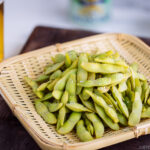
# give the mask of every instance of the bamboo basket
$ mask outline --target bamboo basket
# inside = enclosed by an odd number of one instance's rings
[[[64,53],[70,50],[75,50],[79,52],[87,52],[92,53],[96,51],[100,51],[101,52],[109,50],[118,51],[122,57],[126,60],[127,63],[136,62],[139,64],[139,68],[140,72],[144,74],[150,82],[150,48],[140,40],[134,36],[123,34],[103,34],[101,35],[97,35],[73,41],[54,45],[50,46],[31,52],[17,56],[4,61],[0,65],[0,90],[6,102],[9,106],[12,111],[29,133],[43,150],[86,150],[97,149],[111,145],[150,133],[150,119],[142,120],[140,124],[133,128],[129,127],[122,128],[118,131],[111,131],[113,130],[106,131],[103,137],[89,142],[80,142],[75,133],[73,132],[69,134],[65,135],[60,135],[55,131],[55,127],[44,122],[42,118],[38,115],[34,108],[33,101],[36,97],[33,93],[29,87],[24,81],[24,76],[28,76],[32,78],[36,77],[43,72],[43,68],[51,61],[51,57],[58,53]]]

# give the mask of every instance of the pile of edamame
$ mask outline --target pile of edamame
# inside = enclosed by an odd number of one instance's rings
[[[135,126],[144,118],[150,118],[150,87],[145,77],[138,72],[138,65],[135,63],[129,65],[121,58],[117,52],[109,51],[97,54],[82,53],[78,53],[75,51],[70,51],[65,54],[58,54],[51,58],[53,62],[46,66],[43,74],[34,79],[25,76],[26,81],[38,98],[35,101],[35,108],[38,114],[43,118],[46,123],[56,125],[56,131],[60,134],[66,134],[75,129],[77,135],[81,141],[89,141],[103,136],[104,132],[107,128],[114,130],[119,130],[120,126]]]

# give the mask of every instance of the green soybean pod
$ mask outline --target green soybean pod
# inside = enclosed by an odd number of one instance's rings
[[[66,82],[68,78],[72,73],[76,73],[77,70],[75,69],[73,69],[71,70],[61,78],[58,80],[54,87],[54,90],[60,90],[60,91],[64,90],[66,83]]]
[[[68,96],[69,96],[67,91],[65,91],[62,96],[61,101],[62,104],[63,102],[63,106],[64,107],[60,108],[58,115],[57,128],[56,126],[57,130],[62,126],[63,126],[66,116],[67,112],[68,109],[65,107],[65,105],[68,101]]]
[[[135,95],[134,100],[132,106],[132,110],[129,117],[128,121],[128,125],[133,126],[134,126],[140,122],[141,115],[142,111],[142,107],[141,94],[141,88],[139,79],[136,79],[135,84],[136,82]]]
[[[119,119],[119,123],[124,126],[127,126],[128,124],[127,118],[122,114],[119,112],[117,112],[118,117]]]
[[[60,100],[63,94],[63,91],[58,90],[54,90],[52,93],[52,95],[56,100]]]
[[[57,99],[58,101],[60,99],[63,93],[62,91],[63,91],[66,85],[67,80],[70,75],[71,74],[76,72],[76,69],[73,69],[71,70],[61,78],[58,80],[54,87],[54,91],[52,93],[53,97]]]
[[[97,62],[108,64],[112,64],[119,65],[125,67],[129,68],[127,67],[129,66],[125,63],[126,62],[121,59],[117,59],[119,58],[115,59],[111,57],[107,57],[101,58],[97,57],[94,59],[96,63]]]
[[[53,102],[55,103],[49,103],[48,110],[49,108],[49,112],[55,112],[59,110],[63,105],[63,103],[59,103]]]
[[[71,65],[70,67],[65,70],[62,74],[62,76],[64,76],[69,72],[71,71],[69,70],[76,69],[78,65],[78,59],[76,59]]]
[[[108,93],[103,94],[108,98],[109,98],[109,99],[112,103],[116,110],[119,110],[117,111],[122,112],[119,107],[117,103],[113,97]]]
[[[113,130],[119,130],[119,126],[118,123],[114,123],[105,112],[103,108],[95,103],[95,108],[97,113],[100,117],[105,123],[107,126]]]
[[[61,101],[64,105],[68,102],[68,99],[69,95],[67,91],[65,91],[62,96]]]
[[[94,91],[95,94],[101,96],[105,101],[108,105],[112,105],[112,107],[114,107],[112,101],[106,96],[102,93],[98,91],[100,90],[96,89]]]
[[[103,64],[97,63],[85,62],[85,61],[81,63],[81,67],[85,70],[89,72],[100,73],[104,74],[117,73],[122,72],[126,72],[128,68],[127,68],[123,66],[116,65],[110,64]]]
[[[58,129],[57,132],[60,134],[66,134],[72,131],[75,126],[80,119],[81,117],[81,113],[79,112],[72,112],[69,117],[67,121],[65,122],[63,126]]]
[[[24,77],[24,78],[27,83],[32,89],[33,91],[36,95],[36,96],[40,98],[40,99],[43,98],[44,94],[43,92],[39,91],[37,91],[38,86],[37,82],[34,81],[28,77]]]
[[[52,93],[50,93],[52,92],[48,93],[44,96],[42,100],[44,100],[44,101],[52,98]]]
[[[68,52],[69,56],[72,62],[76,60],[78,56],[77,52],[73,50],[69,51]]]
[[[107,93],[110,89],[111,86],[104,86],[102,87],[98,87],[97,90],[101,93]]]
[[[59,63],[64,61],[65,60],[65,56],[62,54],[56,54],[55,57],[51,57],[52,61],[55,63]]]
[[[90,91],[86,91],[88,95],[89,94],[91,96],[94,102],[104,108],[105,111],[108,116],[116,123],[119,121],[118,118],[117,114],[115,110],[109,106],[108,105],[102,97],[95,94]]]
[[[52,91],[54,87],[57,82],[57,80],[58,82],[60,78],[57,78],[55,79],[49,83],[47,87],[49,91]]]
[[[69,96],[69,100],[67,101],[72,102],[77,102],[76,93],[76,72],[72,72],[74,73],[71,73],[66,84],[66,91],[68,92]]]
[[[150,96],[147,101],[147,104],[150,105]]]
[[[36,91],[38,87],[38,84],[30,78],[26,76],[25,78],[24,76],[24,78],[27,83],[33,90],[34,91]]]
[[[83,100],[83,99],[80,93],[79,97],[84,106],[91,110],[91,111],[95,112],[95,108],[93,102],[90,100],[85,100],[87,101]]]
[[[150,118],[150,107],[149,107],[147,108],[145,109],[147,110],[142,111],[141,118]]]
[[[50,80],[53,80],[57,78],[60,78],[62,74],[62,71],[60,70],[56,70],[58,71],[53,72],[50,77]]]
[[[57,70],[63,66],[64,64],[64,60],[63,62],[57,63],[52,65],[45,70],[45,74],[47,75]]]
[[[97,80],[88,80],[84,82],[76,84],[79,86],[84,87],[90,87],[99,86],[97,87],[102,86],[106,86],[115,85],[123,81],[124,80],[125,80],[130,77],[131,74],[129,73],[121,74],[123,73],[114,73],[116,74],[105,75],[104,77],[96,79]]]
[[[37,91],[44,91],[47,87],[49,83],[49,80],[48,82],[42,83],[37,89]]]
[[[124,101],[126,105],[127,106],[130,113],[131,113],[132,109],[132,102],[134,101],[130,101],[132,100],[128,98],[130,97],[125,96],[124,99],[126,101]]]
[[[148,88],[149,88],[148,85],[147,81],[143,81],[142,89],[142,93],[141,98],[143,103],[144,102],[145,104],[145,95]]]
[[[68,53],[66,53],[65,56],[65,66],[68,68],[71,64],[72,62],[70,57]]]
[[[87,71],[84,70],[81,66],[82,63],[84,62],[88,62],[88,57],[86,53],[82,53],[81,55],[80,53],[78,64],[77,79],[77,83],[79,83],[83,82],[87,80],[88,75]],[[81,94],[80,93],[82,89],[82,87],[78,86],[77,87],[77,94]]]
[[[96,138],[99,138],[103,136],[104,132],[104,126],[98,116],[94,113],[86,113],[86,117],[91,121],[94,127],[95,134]]]
[[[84,91],[88,90],[93,91],[93,90],[92,86],[91,88],[87,88],[85,87],[82,92],[82,96],[84,100],[88,100],[90,96]],[[96,73],[88,73],[88,80],[95,80],[96,75],[94,74]]]
[[[101,53],[96,55],[96,58],[105,58],[110,56],[114,53],[112,52],[114,51],[110,50],[109,51]]]
[[[148,98],[148,97],[150,93],[150,88],[149,85],[145,92],[145,97],[144,102],[146,105]]]
[[[60,108],[58,115],[57,128],[56,126],[57,130],[62,126],[63,126],[66,116],[67,111],[65,106],[61,107],[63,108]]]
[[[87,118],[86,116],[84,119],[86,127],[90,134],[93,135],[94,133],[94,128],[92,124]]]
[[[117,102],[120,109],[124,115],[128,118],[129,117],[129,113],[128,109],[126,105],[123,101],[121,93],[119,92],[115,86],[113,86],[112,89],[112,94],[115,99]]]
[[[76,103],[72,102],[74,103],[67,103],[66,106],[67,108],[75,112],[93,112],[82,105],[83,104]]]
[[[43,82],[48,80],[49,78],[49,76],[44,74],[41,75],[33,81],[39,82]]]
[[[56,124],[57,120],[54,114],[49,112],[47,107],[42,103],[38,101],[35,102],[35,107],[37,112],[45,121],[46,122],[49,124]]]
[[[127,90],[127,86],[126,81],[123,81],[119,83],[118,91],[121,92],[123,92]]]
[[[82,142],[90,141],[94,139],[93,138],[91,135],[86,129],[84,125],[84,121],[82,120],[81,120],[77,123],[76,127],[76,131],[77,135]]]

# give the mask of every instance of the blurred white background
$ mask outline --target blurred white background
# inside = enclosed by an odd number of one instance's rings
[[[78,28],[87,29],[77,25],[73,23],[69,17],[68,6],[69,8],[69,0],[5,0],[5,58],[7,58],[18,54],[22,48],[26,41],[28,37],[36,25],[41,25],[55,27],[76,29]],[[111,17],[109,21],[100,25],[97,28],[89,29],[98,32],[122,32],[144,37],[150,37],[150,0],[112,0],[113,3]]]

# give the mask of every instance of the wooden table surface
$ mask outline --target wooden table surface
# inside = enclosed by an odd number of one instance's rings
[[[40,150],[40,149],[29,134],[26,131],[16,118],[14,117],[6,103],[4,101],[2,97],[0,95],[0,149],[5,150]],[[96,34],[97,33],[89,32],[90,31],[72,30],[60,29],[56,28],[46,27],[39,26],[34,29],[31,35],[23,48],[21,53],[29,52],[30,51],[46,46],[57,43],[62,42],[73,40],[79,38]],[[146,150],[150,149],[150,135],[146,135],[144,136],[137,138],[139,139],[134,139],[124,142],[111,146],[101,149],[104,150]],[[150,46],[150,39],[145,38],[141,38],[142,40]]]

